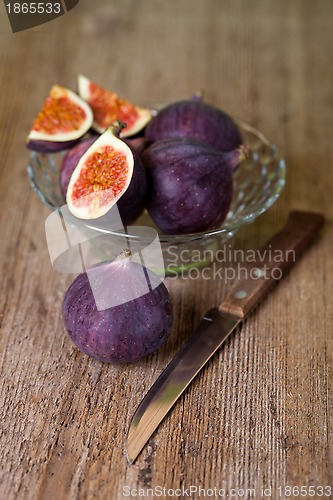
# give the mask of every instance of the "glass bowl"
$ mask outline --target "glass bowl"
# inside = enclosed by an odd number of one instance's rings
[[[260,132],[254,128],[236,119],[242,135],[243,142],[248,148],[248,158],[241,163],[234,174],[234,190],[232,203],[226,219],[219,228],[205,232],[182,235],[166,235],[160,232],[151,219],[146,211],[135,221],[134,225],[122,230],[112,231],[104,227],[92,226],[92,230],[99,232],[104,242],[104,249],[100,259],[106,260],[110,257],[107,250],[108,240],[112,235],[112,242],[118,239],[120,247],[126,247],[132,243],[144,247],[150,241],[144,241],[144,237],[135,229],[141,227],[149,227],[157,230],[163,254],[164,268],[161,272],[168,276],[174,276],[192,269],[208,265],[213,261],[217,251],[242,227],[251,223],[277,200],[285,184],[286,168],[285,162],[274,145]],[[65,152],[50,154],[43,154],[32,151],[28,168],[28,174],[31,184],[41,201],[53,211],[58,209],[64,205],[65,201],[61,193],[59,181],[59,169]]]

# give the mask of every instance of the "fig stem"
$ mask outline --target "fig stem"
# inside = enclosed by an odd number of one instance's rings
[[[112,124],[108,129],[113,135],[119,138],[119,136],[122,130],[126,127],[126,123],[120,120],[117,120],[112,123]]]
[[[130,249],[126,248],[119,254],[115,260],[120,260],[124,259],[129,258],[132,256],[132,253]]]
[[[124,248],[124,251],[123,249],[115,260],[129,259],[127,258],[131,257],[132,253],[129,248]]]
[[[110,261],[109,264],[113,264],[115,262],[119,262],[124,261],[127,259],[132,260],[132,253],[129,248],[126,248],[119,253],[116,258]]]
[[[191,97],[191,100],[195,102],[203,102],[204,98],[204,93],[203,89],[199,89],[201,90],[197,90]]]
[[[240,161],[244,161],[248,156],[248,147],[245,145],[240,145],[239,149],[240,155]]]
[[[248,154],[248,150],[247,146],[243,145],[241,145],[236,149],[225,154],[227,154],[228,155],[231,168],[235,171],[239,164],[247,158]]]

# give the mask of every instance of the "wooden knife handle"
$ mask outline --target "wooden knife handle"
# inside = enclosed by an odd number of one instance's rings
[[[324,223],[324,218],[321,214],[299,211],[292,211],[289,216],[285,227],[260,249],[249,252],[243,251],[246,262],[242,262],[239,268],[239,278],[219,307],[219,311],[224,315],[239,319],[245,318],[267,293],[284,275],[292,266],[302,253],[310,244]]]

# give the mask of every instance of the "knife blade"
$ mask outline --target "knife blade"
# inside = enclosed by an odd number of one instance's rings
[[[131,465],[136,459],[149,439],[166,415],[201,369],[211,357],[221,346],[229,335],[238,327],[269,291],[289,270],[301,254],[311,243],[324,223],[324,217],[320,214],[309,212],[294,211],[290,213],[285,227],[261,248],[256,253],[256,259],[246,265],[246,272],[241,280],[237,281],[218,308],[213,308],[207,312],[190,338],[175,356],[158,378],[139,405],[132,419],[128,433],[126,455],[128,461]],[[272,262],[272,258],[278,252],[284,259]]]

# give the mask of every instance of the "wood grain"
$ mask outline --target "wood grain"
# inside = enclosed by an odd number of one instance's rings
[[[1,464],[0,497],[10,499],[124,499],[124,488],[176,488],[184,486],[255,489],[257,498],[261,498],[261,487],[272,487],[272,498],[278,498],[278,485],[332,485],[333,457],[332,448],[333,258],[332,205],[333,57],[332,4],[326,0],[312,2],[217,0],[150,0],[113,2],[82,0],[69,14],[41,27],[12,35],[1,3],[0,8],[0,218],[1,224],[0,263],[2,292],[0,298],[1,350]],[[324,212],[328,222],[317,241],[283,281],[204,368],[151,439],[134,467],[127,464],[124,453],[125,439],[131,416],[143,396],[207,310],[219,304],[233,283],[226,280],[183,279],[166,281],[173,300],[175,319],[173,331],[166,345],[157,353],[133,366],[107,366],[87,358],[74,348],[65,333],[60,313],[63,294],[73,277],[56,273],[50,265],[44,233],[44,222],[49,213],[30,188],[26,173],[29,154],[23,145],[32,120],[53,83],[74,87],[79,72],[139,103],[155,104],[188,96],[203,88],[207,99],[263,131],[283,151],[288,167],[287,184],[278,202],[250,226],[241,230],[233,240],[233,248],[256,249],[283,225],[291,208]]]

